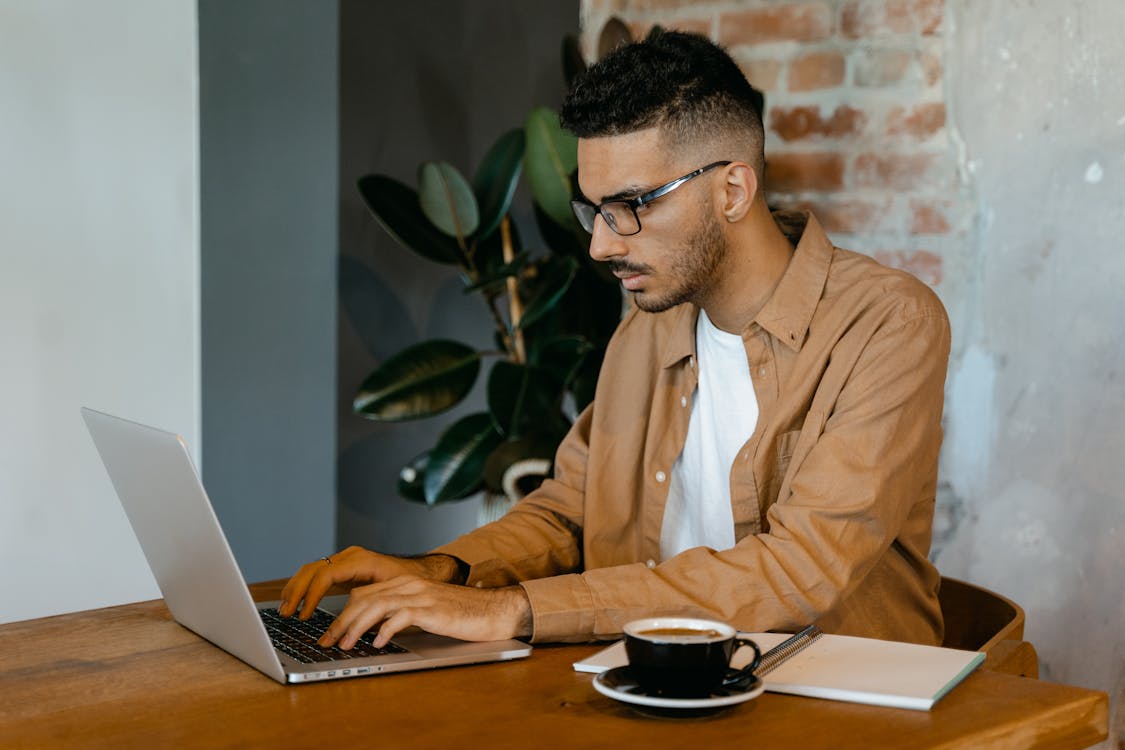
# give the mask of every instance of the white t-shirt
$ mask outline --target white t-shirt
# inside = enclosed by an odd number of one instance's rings
[[[744,345],[740,336],[719,330],[700,309],[696,330],[698,385],[693,397],[689,426],[683,451],[673,465],[661,533],[661,557],[665,560],[687,549],[702,546],[717,550],[732,548],[735,542],[730,493],[730,473],[733,461],[756,427],[758,408]]]

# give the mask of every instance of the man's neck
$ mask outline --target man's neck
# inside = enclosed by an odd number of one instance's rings
[[[728,252],[715,284],[705,298],[698,301],[714,325],[727,332],[738,334],[751,322],[769,299],[784,273],[792,256],[793,247],[774,221],[767,207],[763,203],[754,207],[728,234]]]

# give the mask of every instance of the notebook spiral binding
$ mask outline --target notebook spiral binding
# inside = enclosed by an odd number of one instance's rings
[[[816,641],[823,634],[816,625],[811,625],[769,651],[763,655],[755,672],[759,677],[764,676],[794,655],[800,652]]]

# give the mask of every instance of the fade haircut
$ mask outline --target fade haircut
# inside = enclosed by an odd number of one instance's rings
[[[559,112],[562,125],[580,139],[623,135],[658,125],[669,146],[678,147],[715,143],[738,145],[741,155],[723,154],[716,158],[745,158],[761,177],[764,164],[762,110],[763,96],[753,88],[729,54],[705,37],[696,34],[668,31],[656,27],[643,41],[623,46],[590,67],[575,83]]]

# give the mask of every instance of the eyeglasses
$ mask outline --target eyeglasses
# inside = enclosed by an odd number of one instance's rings
[[[731,161],[719,161],[707,165],[634,198],[609,200],[597,205],[584,200],[572,200],[571,206],[582,227],[592,234],[596,217],[600,214],[610,228],[620,236],[629,236],[639,233],[642,229],[636,209],[667,194],[696,177],[714,168],[731,164]]]

